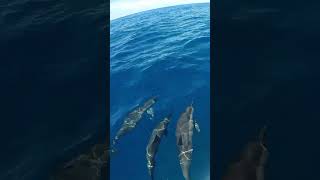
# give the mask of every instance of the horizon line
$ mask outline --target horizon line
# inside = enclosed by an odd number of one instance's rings
[[[147,9],[142,11],[131,13],[133,14],[129,14],[122,16],[117,17],[113,19],[112,20],[110,15],[110,22],[116,20],[126,17],[137,14],[153,10],[159,9],[172,7],[185,5],[198,4],[210,4],[210,1],[206,2],[192,3],[180,4],[172,5],[159,7],[155,8]]]

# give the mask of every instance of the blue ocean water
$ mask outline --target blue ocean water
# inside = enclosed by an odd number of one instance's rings
[[[175,137],[175,130],[177,119],[187,106],[193,101],[195,110],[194,118],[198,121],[201,130],[200,134],[195,131],[193,137],[194,149],[191,170],[191,179],[204,180],[209,179],[210,157],[210,16],[209,3],[203,4],[191,4],[157,9],[139,13],[111,21],[110,30],[110,94],[111,138],[113,138],[125,116],[130,110],[151,96],[159,94],[159,100],[154,107],[155,117],[151,120],[145,117],[131,133],[121,139],[117,147],[118,151],[111,159],[111,180],[123,180],[134,179],[145,180],[149,179],[147,169],[145,155],[145,149],[151,133],[156,124],[169,113],[173,112],[173,118],[169,126],[168,136],[161,141],[156,160],[155,179],[171,180],[183,179],[179,163]]]
[[[320,113],[319,108],[320,95],[319,50],[318,46],[320,38],[319,34],[320,26],[317,22],[319,18],[319,2],[315,1],[308,3],[281,1],[238,1],[226,0],[217,4],[214,31],[214,55],[212,72],[214,77],[214,103],[213,116],[214,120],[213,143],[214,150],[212,154],[214,161],[210,163],[214,168],[213,179],[221,179],[230,162],[236,158],[248,141],[254,140],[262,126],[267,125],[267,145],[270,153],[267,164],[265,179],[316,180],[320,179],[318,163],[320,159],[319,130]]]
[[[106,48],[106,15],[107,3],[103,0],[83,1],[43,0],[0,0],[0,7],[0,82],[1,116],[0,139],[1,143],[0,154],[0,180],[42,180],[49,179],[55,168],[62,165],[61,161],[69,161],[76,154],[81,153],[95,143],[105,141],[105,124],[106,70],[105,56]]]

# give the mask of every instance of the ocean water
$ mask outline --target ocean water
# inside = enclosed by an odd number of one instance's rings
[[[106,70],[105,56],[106,48],[106,14],[107,4],[102,0],[84,1],[40,0],[0,0],[0,58],[1,62],[0,69],[1,124],[0,131],[1,146],[0,151],[0,180],[47,180],[55,168],[62,165],[60,161],[69,161],[75,154],[83,152],[93,143],[105,141],[105,124]]]
[[[173,180],[183,179],[179,163],[175,137],[175,130],[177,119],[187,106],[193,101],[195,110],[194,117],[200,125],[201,133],[194,132],[193,139],[194,149],[191,170],[191,180],[205,180],[210,178],[210,60],[210,12],[209,3],[197,4],[183,5],[152,10],[128,16],[111,21],[110,30],[110,118],[111,134],[110,138],[114,137],[127,113],[144,100],[154,95],[159,95],[159,100],[154,107],[155,117],[151,120],[145,116],[133,131],[120,139],[117,146],[118,152],[111,159],[111,180],[123,180],[134,179],[145,180],[149,179],[146,163],[145,150],[150,135],[155,125],[169,113],[173,111],[173,118],[168,128],[168,135],[162,139],[156,159],[155,180]]]
[[[319,53],[318,46],[320,38],[319,34],[320,24],[315,22],[319,19],[319,2],[305,3],[282,1],[272,1],[247,2],[227,0],[217,4],[214,31],[215,37],[213,66],[212,71],[214,78],[214,90],[213,94],[214,100],[213,118],[214,118],[213,144],[214,150],[212,154],[214,160],[211,164],[214,168],[214,179],[220,179],[227,168],[230,161],[234,160],[248,141],[255,139],[259,130],[262,126],[267,125],[267,145],[270,152],[266,170],[266,179],[274,180],[281,179],[299,180],[303,179],[314,180],[320,179],[318,163],[320,159],[319,130],[320,111],[319,110],[320,93]]]

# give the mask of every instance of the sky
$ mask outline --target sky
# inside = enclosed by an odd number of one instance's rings
[[[177,5],[184,4],[199,3],[210,2],[210,0],[111,0],[110,5],[110,20],[113,20],[117,18],[125,16],[143,11],[164,7]]]

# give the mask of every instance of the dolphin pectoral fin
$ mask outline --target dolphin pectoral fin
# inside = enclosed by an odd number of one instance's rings
[[[111,153],[115,153],[119,151],[118,150],[114,148],[113,147],[110,151]]]
[[[193,121],[195,122],[194,125],[194,126],[198,133],[200,133],[200,128],[198,123],[196,122],[198,121]]]

